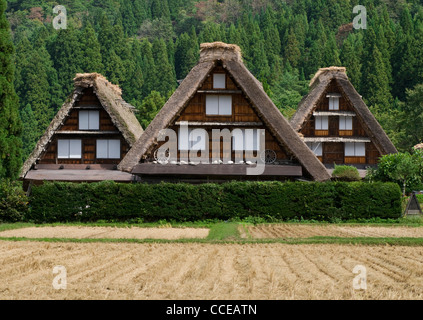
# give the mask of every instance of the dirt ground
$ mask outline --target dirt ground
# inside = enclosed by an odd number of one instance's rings
[[[16,242],[0,241],[0,299],[198,299],[374,299],[423,299],[423,247],[330,245],[246,244],[168,243],[164,244],[130,243],[53,243],[20,241]],[[54,266],[63,266],[66,270],[66,289],[55,289],[53,285],[58,274],[53,274]],[[366,276],[367,291],[354,289],[353,279],[359,276]],[[353,271],[358,264],[366,269],[355,275]]]
[[[64,226],[56,227],[33,227],[10,230],[0,232],[0,237],[50,238],[68,238],[79,239],[90,238],[97,239],[101,238],[114,239],[160,239],[173,240],[187,238],[206,238],[210,230],[206,228],[144,228],[134,227],[128,228],[106,227],[86,227]]]
[[[397,226],[393,227],[371,226],[352,226],[330,225],[310,225],[288,224],[277,224],[275,225],[268,225],[248,226],[246,230],[241,230],[241,235],[243,238],[264,239],[268,238],[272,239],[279,238],[305,238],[318,236],[351,238],[352,237],[373,237],[377,238],[384,237],[400,237],[423,238],[423,227],[415,227]]]

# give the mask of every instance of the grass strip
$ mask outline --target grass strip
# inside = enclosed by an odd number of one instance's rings
[[[223,240],[227,241],[238,240],[240,239],[240,236],[238,228],[239,224],[238,223],[228,222],[223,222],[215,224],[210,228],[210,230],[208,235],[209,236],[205,239],[211,241],[218,240]]]
[[[305,244],[309,245],[316,244],[360,245],[379,246],[381,245],[404,246],[423,246],[423,238],[364,238],[366,237],[358,238],[317,237],[303,238],[269,239],[258,239],[254,240],[248,239],[237,239],[233,236],[224,236],[224,234],[220,233],[222,239],[215,238],[199,239],[178,239],[174,240],[160,239],[100,239],[86,238],[82,239],[68,238],[36,238],[14,237],[7,238],[5,237],[0,237],[0,241],[9,241],[16,242],[23,241],[38,242],[61,243],[137,243],[141,244],[156,243],[160,244],[175,243],[185,243],[220,244],[237,244],[241,245],[246,244],[275,244],[298,245]]]

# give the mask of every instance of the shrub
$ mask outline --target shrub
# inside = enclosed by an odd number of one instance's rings
[[[14,222],[21,221],[24,217],[28,210],[28,199],[22,188],[21,183],[15,181],[5,180],[0,180],[0,222]]]
[[[152,185],[148,184],[120,184],[112,182],[105,182],[89,184],[76,184],[55,182],[33,187],[30,201],[32,210],[26,214],[26,220],[46,222],[95,221],[101,220],[118,221],[132,221],[141,219],[146,222],[163,220],[175,221],[219,220],[236,219],[299,220],[334,221],[350,219],[367,219],[375,217],[395,219],[401,217],[401,192],[399,186],[393,183],[333,182],[320,183],[316,182],[232,182],[221,184],[202,184],[198,185],[165,183]]]
[[[357,168],[351,166],[343,165],[337,166],[339,165],[335,165],[334,172],[333,170],[332,177],[333,179],[339,181],[360,181],[361,179]]]
[[[369,170],[367,173],[366,179],[371,181],[394,182],[400,186],[404,195],[421,189],[423,185],[423,151],[415,150],[413,154],[407,153],[400,153],[384,155],[380,159],[377,169]]]

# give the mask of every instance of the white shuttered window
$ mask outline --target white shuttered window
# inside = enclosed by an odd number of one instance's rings
[[[315,130],[328,130],[328,125],[329,127],[328,120],[328,116],[316,116],[315,119]]]
[[[183,130],[179,129],[179,134],[178,138],[179,146],[179,150],[186,151],[192,150],[197,151],[202,150],[206,150],[206,141],[208,137],[206,130],[202,129],[193,129]]]
[[[81,159],[82,157],[82,141],[80,140],[70,140],[66,139],[66,140],[59,139],[58,142],[58,158],[61,159]]]
[[[366,150],[365,143],[360,143],[362,142],[358,143],[345,143],[345,156],[348,157],[365,157],[366,155]]]
[[[79,130],[99,130],[100,125],[99,116],[99,111],[95,110],[91,110],[87,111],[79,111]]]
[[[246,150],[247,151],[256,151],[260,150],[260,146],[259,129],[235,129],[232,133],[233,138],[232,147],[234,151]]]
[[[216,89],[225,89],[226,87],[226,75],[224,74],[214,74],[213,77],[213,88]]]
[[[97,159],[120,159],[121,155],[120,144],[120,140],[114,140],[98,139],[96,145],[96,155]]]
[[[228,95],[207,95],[206,98],[206,115],[232,115],[232,96]]]
[[[353,130],[352,125],[353,121],[351,116],[340,116],[339,119],[339,130]]]
[[[329,110],[339,110],[339,97],[330,97],[329,100]]]

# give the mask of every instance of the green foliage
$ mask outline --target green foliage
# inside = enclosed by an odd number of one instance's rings
[[[403,153],[391,154],[383,156],[379,162],[378,168],[367,172],[366,179],[374,181],[382,181],[386,182],[388,181],[397,183],[402,189],[404,195],[415,190],[420,190],[423,185],[423,151],[416,150],[413,154],[407,152]]]
[[[19,107],[18,97],[14,88],[14,47],[12,41],[8,22],[5,15],[6,6],[7,4],[5,0],[0,0],[0,179],[5,177],[12,178],[16,178],[19,172],[21,163],[21,149],[22,145],[21,140],[22,124],[19,115],[18,107]]]
[[[166,101],[164,97],[162,97],[160,93],[156,91],[152,91],[143,101],[141,105],[138,109],[138,113],[136,115],[140,123],[145,130],[151,122],[155,117],[160,110],[162,108]]]
[[[384,219],[395,219],[401,217],[401,193],[398,185],[391,183],[333,182],[323,183],[281,182],[233,182],[222,184],[203,184],[199,185],[162,183],[154,185],[148,184],[119,184],[107,181],[93,184],[49,183],[33,187],[30,202],[32,211],[25,216],[26,220],[40,222],[81,222],[102,220],[121,221],[140,219],[146,222],[164,220],[184,221],[246,219],[302,220],[326,221],[379,218]]]
[[[319,68],[340,65],[347,67],[348,76],[399,150],[411,152],[411,147],[422,139],[420,131],[418,97],[421,93],[418,84],[423,85],[423,7],[421,3],[409,0],[402,2],[367,0],[363,4],[368,10],[368,30],[347,30],[353,18],[352,9],[358,1],[337,1],[221,0],[217,1],[199,0],[152,0],[146,1],[116,0],[68,1],[64,4],[68,10],[68,29],[59,31],[52,28],[52,1],[8,1],[7,14],[16,47],[16,71],[9,63],[10,72],[15,73],[15,89],[20,101],[20,115],[26,115],[23,109],[30,105],[38,128],[35,136],[40,136],[72,90],[72,80],[77,72],[101,72],[112,82],[121,86],[125,100],[138,108],[154,89],[166,97],[178,86],[176,80],[182,80],[199,60],[199,43],[207,41],[223,41],[241,46],[244,63],[264,87],[283,114],[289,116],[295,112],[298,102],[308,91],[307,82]],[[25,155],[32,144],[32,137],[24,141]],[[11,38],[8,30],[0,41],[7,44]],[[7,59],[12,59],[8,45],[1,53],[7,53]],[[2,30],[6,21],[2,13]],[[1,133],[0,141],[7,141]],[[19,134],[18,124],[14,130]]]
[[[0,222],[17,222],[23,220],[24,216],[28,211],[28,199],[26,195],[22,189],[21,183],[5,179],[0,181]]]
[[[335,165],[335,166],[334,170],[332,174],[332,178],[338,181],[357,181],[361,180],[359,173],[357,168],[355,167],[344,165]]]

